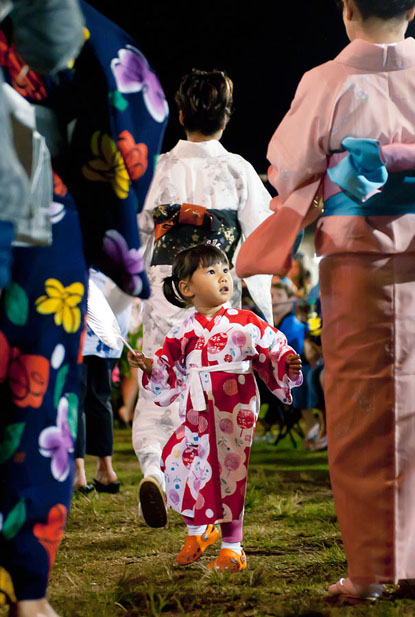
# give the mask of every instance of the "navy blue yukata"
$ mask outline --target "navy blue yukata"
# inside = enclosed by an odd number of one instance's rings
[[[1,297],[0,316],[0,603],[45,597],[49,574],[66,524],[72,490],[74,441],[76,436],[82,338],[84,330],[89,266],[93,265],[109,276],[127,293],[133,296],[148,297],[149,290],[140,249],[136,219],[152,177],[154,162],[160,148],[168,113],[167,103],[157,78],[130,36],[85,3],[81,3],[86,25],[84,46],[73,68],[57,74],[53,80],[30,71],[16,83],[16,79],[24,63],[4,34],[0,32],[0,61],[6,81],[30,102],[53,110],[64,126],[75,120],[70,142],[58,152],[52,151],[54,190],[51,212],[53,239],[52,246],[13,248],[10,280]]]

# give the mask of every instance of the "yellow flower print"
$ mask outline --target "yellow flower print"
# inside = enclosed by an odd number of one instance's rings
[[[64,287],[61,282],[55,279],[48,279],[45,283],[45,287],[46,295],[40,296],[36,301],[36,308],[39,313],[44,314],[50,314],[55,313],[54,319],[57,326],[62,325],[65,331],[69,333],[74,333],[79,329],[81,321],[81,311],[77,306],[82,299],[84,292],[84,285],[79,282],[73,283],[67,287]]]
[[[125,166],[123,158],[114,141],[106,134],[96,131],[93,135],[91,141],[91,149],[96,158],[92,159],[82,167],[82,173],[88,180],[106,182],[110,183],[118,198],[124,199],[128,196],[130,184],[130,180],[128,172]]]
[[[12,581],[10,574],[2,567],[0,567],[0,606],[7,604],[11,602],[16,602],[16,598]]]

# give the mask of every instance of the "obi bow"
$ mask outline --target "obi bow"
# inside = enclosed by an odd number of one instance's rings
[[[341,143],[346,152],[346,156],[336,165],[328,169],[327,173],[331,181],[340,187],[348,197],[355,201],[362,203],[375,194],[380,192],[389,178],[389,172],[415,171],[415,144],[405,144],[395,143],[382,146],[377,140],[346,137]]]

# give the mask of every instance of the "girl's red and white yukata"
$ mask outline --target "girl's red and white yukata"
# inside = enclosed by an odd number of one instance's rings
[[[287,345],[286,337],[250,311],[224,307],[210,319],[200,313],[196,313],[170,331],[162,348],[156,353],[151,378],[143,377],[143,386],[152,392],[156,403],[161,406],[166,406],[179,397],[183,422],[172,435],[163,450],[162,465],[165,474],[167,505],[185,516],[193,519],[195,525],[240,520],[243,516],[248,464],[253,434],[259,410],[258,390],[253,372],[254,368],[273,393],[285,403],[292,403],[291,388],[302,383],[302,375],[293,383],[286,374],[286,357],[296,352]]]

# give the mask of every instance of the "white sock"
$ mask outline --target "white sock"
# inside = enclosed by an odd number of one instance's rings
[[[229,549],[234,551],[240,555],[242,554],[242,549],[241,542],[226,542],[222,541],[221,548],[222,549]]]
[[[207,525],[202,525],[198,526],[192,525],[187,525],[188,535],[201,535],[205,533],[207,529]]]

